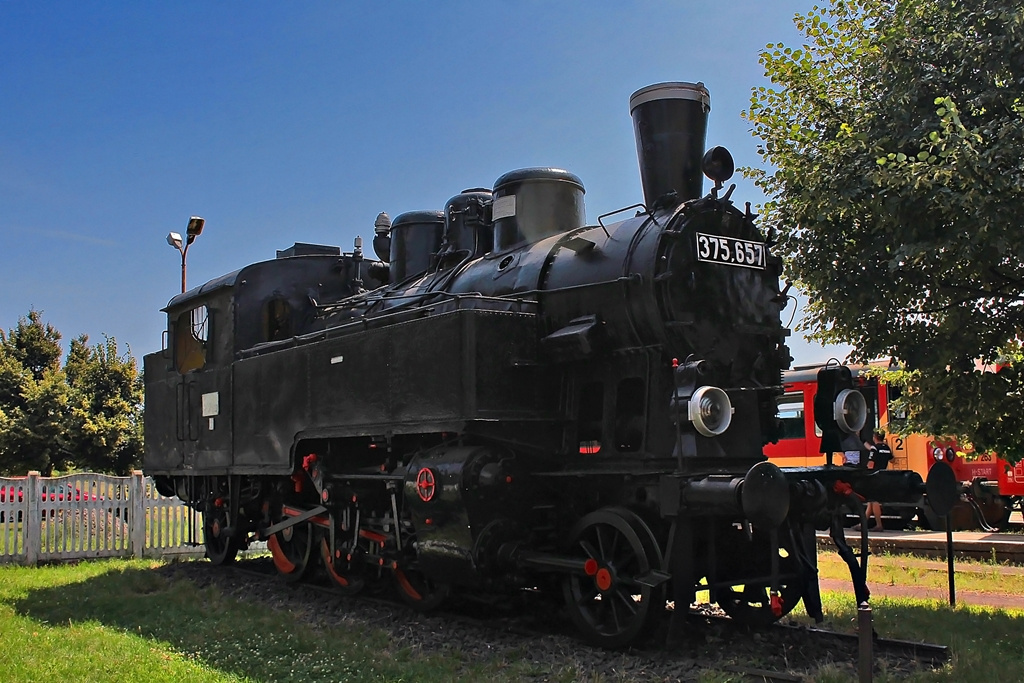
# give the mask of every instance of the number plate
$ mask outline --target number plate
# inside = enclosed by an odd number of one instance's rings
[[[696,252],[698,260],[708,262],[758,269],[764,269],[766,257],[764,243],[701,233],[697,232],[696,237]]]

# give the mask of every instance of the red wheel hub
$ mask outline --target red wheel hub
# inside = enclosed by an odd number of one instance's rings
[[[611,586],[613,582],[612,573],[606,568],[600,568],[596,574],[595,579],[597,587],[602,591],[607,591]]]

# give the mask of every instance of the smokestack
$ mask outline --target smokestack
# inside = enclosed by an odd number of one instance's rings
[[[710,110],[710,95],[703,83],[667,82],[648,86],[637,91],[630,97],[630,109],[633,120],[645,204],[649,207],[662,195],[675,191],[680,202],[702,197],[702,175],[701,164],[706,138],[707,116]]]

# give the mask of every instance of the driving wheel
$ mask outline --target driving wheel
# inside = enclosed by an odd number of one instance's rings
[[[273,562],[280,575],[288,581],[299,581],[305,574],[316,555],[312,553],[313,539],[313,533],[310,523],[300,523],[275,533],[268,539],[267,543],[272,555]]]
[[[563,591],[570,617],[587,640],[603,647],[622,647],[642,636],[655,623],[665,608],[664,582],[658,580],[655,574],[662,564],[662,554],[650,529],[634,512],[621,508],[607,508],[590,513],[578,521],[571,535],[570,554],[584,560],[583,572],[569,575],[563,582]]]

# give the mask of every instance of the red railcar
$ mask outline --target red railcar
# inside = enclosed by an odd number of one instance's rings
[[[900,435],[890,433],[901,418],[890,410],[890,402],[898,397],[897,389],[866,375],[869,365],[851,367],[857,389],[864,396],[867,406],[868,417],[861,434],[861,441],[870,440],[871,432],[877,429],[883,430],[894,455],[891,468],[917,471],[924,478],[935,462],[946,460],[951,465],[958,480],[964,484],[965,494],[963,504],[953,510],[953,522],[956,527],[983,526],[1005,526],[1014,507],[1020,508],[1024,499],[1024,460],[1014,465],[993,454],[977,453],[953,439],[920,434]],[[779,442],[765,446],[765,454],[779,467],[818,466],[826,464],[826,456],[820,452],[821,433],[814,421],[813,404],[817,374],[821,366],[802,366],[785,373],[784,384],[785,394],[779,398],[779,417],[783,424],[783,437]],[[834,464],[842,464],[837,455]],[[929,511],[922,510],[926,518]]]

